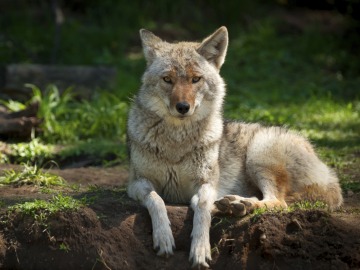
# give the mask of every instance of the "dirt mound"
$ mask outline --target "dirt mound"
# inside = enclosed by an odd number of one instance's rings
[[[43,224],[37,222],[31,217],[13,213],[6,218],[7,222],[0,222],[0,265],[2,269],[189,269],[188,255],[190,247],[190,239],[193,212],[186,206],[167,206],[176,243],[175,255],[168,258],[157,257],[152,247],[151,222],[147,211],[137,203],[127,198],[124,191],[114,191],[109,189],[97,194],[89,206],[81,208],[77,211],[56,213]],[[214,217],[211,233],[213,260],[209,266],[213,269],[336,269],[360,269],[360,229],[324,212],[318,211],[297,211],[290,213],[270,213],[241,220]],[[95,194],[87,193],[88,198]]]
[[[239,265],[246,269],[360,269],[360,232],[359,228],[350,225],[339,219],[331,216],[327,213],[320,211],[297,211],[292,213],[271,213],[265,214],[257,219],[253,218],[242,224],[238,222],[229,229],[222,237],[219,244],[219,256],[214,265],[218,269],[239,269]],[[228,260],[224,259],[227,255]]]

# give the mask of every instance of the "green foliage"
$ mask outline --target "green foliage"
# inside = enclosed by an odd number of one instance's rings
[[[354,76],[359,68],[359,64],[350,64],[352,56],[351,52],[344,49],[342,40],[334,33],[319,32],[312,28],[306,29],[300,34],[284,33],[282,23],[273,18],[266,18],[258,21],[245,30],[239,28],[233,31],[233,38],[229,47],[229,56],[222,72],[227,80],[231,95],[237,95],[243,103],[261,105],[265,103],[275,105],[281,101],[283,106],[289,103],[302,103],[313,97],[335,97],[350,100],[359,96],[356,86],[359,82],[359,78]]]
[[[40,105],[39,110],[39,117],[43,120],[41,137],[46,141],[60,143],[64,142],[68,143],[97,138],[102,138],[124,140],[126,121],[127,104],[114,95],[109,93],[104,93],[96,97],[89,101],[86,100],[78,101],[74,99],[70,88],[61,94],[56,86],[51,85],[45,90],[43,95],[39,88],[33,85],[28,85],[33,89],[33,96],[30,101],[38,101]]]
[[[42,164],[46,161],[50,160],[54,157],[55,149],[54,145],[46,144],[42,143],[39,138],[34,138],[30,142],[14,143],[8,145],[10,152],[8,155],[8,159],[10,157],[12,162],[20,164],[21,163]]]
[[[103,93],[103,94],[95,98],[91,101],[84,101],[77,105],[72,112],[72,119],[78,119],[78,123],[73,123],[74,127],[70,126],[67,128],[74,128],[77,132],[77,138],[81,139],[85,139],[97,137],[104,138],[116,138],[119,140],[124,140],[126,123],[127,104],[115,96],[109,93]]]
[[[49,187],[50,186],[64,186],[66,183],[64,179],[60,176],[51,174],[47,172],[43,172],[40,168],[36,166],[24,165],[23,170],[18,172],[11,169],[5,170],[3,171],[4,175],[0,177],[0,185],[13,185],[17,186],[26,185],[32,185]]]
[[[58,212],[71,211],[75,211],[79,209],[83,205],[80,201],[73,198],[69,196],[65,196],[61,194],[53,196],[51,200],[47,201],[43,200],[37,200],[30,202],[26,202],[13,205],[8,208],[10,212],[14,212],[33,217],[36,221],[40,223],[45,225],[45,223],[48,217]]]
[[[252,213],[252,217],[256,217],[261,215],[267,212],[278,211],[280,210],[278,209],[269,209],[266,207],[262,207],[254,209],[254,211]]]
[[[325,210],[329,207],[328,206],[327,204],[321,201],[298,201],[291,204],[286,208],[280,207],[271,208],[265,207],[256,208],[251,214],[250,218],[253,222],[257,220],[262,215],[266,213],[286,213],[293,212],[297,210],[305,211],[316,210]]]
[[[26,108],[26,105],[18,101],[10,100],[6,101],[4,100],[0,100],[0,104],[2,104],[8,109],[13,112],[15,112],[23,110]]]
[[[97,159],[105,159],[110,156],[113,162],[117,163],[124,160],[126,155],[125,144],[126,117],[128,105],[117,96],[109,93],[104,93],[89,100],[75,100],[70,88],[61,94],[56,86],[50,85],[45,89],[44,93],[37,87],[33,85],[26,85],[32,88],[33,92],[32,98],[26,103],[22,104],[24,107],[33,102],[39,102],[39,110],[38,117],[42,119],[40,138],[34,138],[30,142],[9,144],[9,153],[1,153],[0,160],[3,164],[10,160],[16,163],[28,162],[34,164],[41,164],[55,157],[57,149],[49,143],[64,144],[68,145],[58,154],[64,158],[71,156],[88,155],[97,156]]]
[[[327,204],[321,201],[313,201],[315,202],[309,201],[300,201],[292,204],[287,208],[287,212],[291,212],[297,210],[316,210],[327,209]]]
[[[0,152],[0,164],[4,164],[9,162],[9,159],[7,154]]]
[[[341,182],[342,189],[345,191],[352,190],[350,191],[356,192],[360,192],[360,182],[356,180],[350,180],[346,179]]]
[[[67,131],[61,126],[60,120],[67,117],[69,111],[70,103],[73,97],[70,89],[68,89],[61,94],[58,89],[55,85],[49,85],[45,90],[43,95],[42,91],[34,85],[28,84],[26,85],[31,88],[33,92],[33,95],[31,99],[32,102],[36,101],[40,104],[39,108],[38,117],[43,120],[42,126],[43,133],[42,135],[45,140],[49,140],[49,138],[53,138],[57,139],[58,134],[63,134]]]

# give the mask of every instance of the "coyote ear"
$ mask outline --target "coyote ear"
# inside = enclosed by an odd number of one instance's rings
[[[161,42],[162,42],[162,40],[151,32],[145,29],[141,29],[140,32],[140,36],[144,53],[146,60],[148,63],[152,61],[156,55],[157,44]]]
[[[214,64],[217,69],[219,70],[224,62],[227,50],[228,42],[228,32],[226,27],[222,26],[211,35],[205,39],[203,41],[197,49],[198,53],[208,60],[210,63]]]

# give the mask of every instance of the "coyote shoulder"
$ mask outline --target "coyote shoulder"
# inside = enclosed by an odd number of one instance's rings
[[[165,206],[165,202],[176,203],[190,203],[194,213],[190,259],[194,266],[208,266],[207,261],[211,260],[211,251],[209,237],[211,214],[219,212],[231,215],[242,216],[258,207],[286,207],[290,200],[323,200],[332,209],[339,207],[342,203],[341,189],[336,174],[319,159],[310,143],[302,136],[279,127],[264,127],[260,125],[224,120],[222,115],[225,84],[219,72],[225,58],[228,44],[228,33],[226,27],[221,27],[200,43],[190,42],[168,43],[146,30],[139,30],[147,65],[142,81],[142,85],[130,109],[128,120],[128,144],[130,156],[130,173],[128,191],[130,197],[141,202],[148,210],[152,220],[154,248],[158,249],[158,255],[172,255],[175,244]]]

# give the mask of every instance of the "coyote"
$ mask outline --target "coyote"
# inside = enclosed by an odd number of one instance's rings
[[[212,214],[219,213],[242,216],[258,207],[286,207],[290,199],[305,200],[324,200],[331,210],[339,207],[343,201],[338,179],[334,172],[319,160],[310,143],[300,135],[280,127],[266,127],[256,124],[223,120],[223,101],[225,94],[225,84],[219,72],[224,61],[228,45],[228,33],[226,27],[221,27],[200,43],[192,42],[169,43],[162,40],[151,32],[145,29],[139,30],[147,66],[138,95],[134,98],[128,117],[127,136],[130,158],[130,169],[128,189],[128,196],[139,201],[147,208],[152,220],[153,244],[159,255],[172,255],[175,244],[166,210],[165,203],[190,203],[194,213],[191,246],[189,260],[193,262],[193,267],[209,267],[208,263],[211,259],[211,250],[209,236]]]

